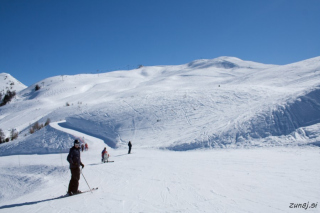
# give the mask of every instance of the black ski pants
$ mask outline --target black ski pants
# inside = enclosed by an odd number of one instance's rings
[[[71,192],[76,193],[78,190],[79,183],[80,177],[80,168],[70,168],[71,172],[71,178],[69,183],[68,192],[69,193]]]
[[[129,147],[128,154],[132,153],[131,152],[131,147]]]

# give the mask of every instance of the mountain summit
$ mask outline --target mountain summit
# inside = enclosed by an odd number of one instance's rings
[[[0,73],[0,88],[2,93],[5,93],[7,90],[14,91],[18,92],[28,87],[26,86],[10,75],[11,74],[5,73]]]

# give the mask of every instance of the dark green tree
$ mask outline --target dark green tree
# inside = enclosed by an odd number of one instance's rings
[[[0,130],[0,144],[5,142],[5,135],[2,130],[1,128]]]

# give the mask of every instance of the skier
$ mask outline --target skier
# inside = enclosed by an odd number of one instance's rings
[[[82,142],[81,146],[81,150],[83,153],[84,149],[84,144]]]
[[[128,154],[132,153],[131,152],[131,148],[132,146],[131,141],[129,141],[128,146],[129,147]]]
[[[74,146],[71,148],[67,157],[67,161],[68,161],[70,165],[71,177],[69,184],[68,191],[68,195],[71,195],[81,193],[80,189],[79,191],[78,189],[80,177],[80,165],[83,169],[84,168],[84,164],[81,162],[80,151],[80,142],[77,140],[74,141]]]
[[[106,147],[105,147],[102,152],[102,160],[103,164],[104,162],[108,162],[109,155],[106,149]]]
[[[85,143],[85,151],[88,151],[88,145],[89,144]]]

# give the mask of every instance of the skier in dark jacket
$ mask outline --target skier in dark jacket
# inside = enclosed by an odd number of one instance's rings
[[[129,147],[128,154],[132,153],[131,152],[131,150],[132,146],[131,141],[129,141],[128,146]]]
[[[81,161],[80,152],[80,142],[77,140],[74,141],[74,146],[71,148],[70,149],[67,159],[70,165],[71,175],[71,177],[68,189],[68,194],[71,195],[79,193],[82,193],[78,189],[80,177],[80,166],[84,167],[84,165]]]

